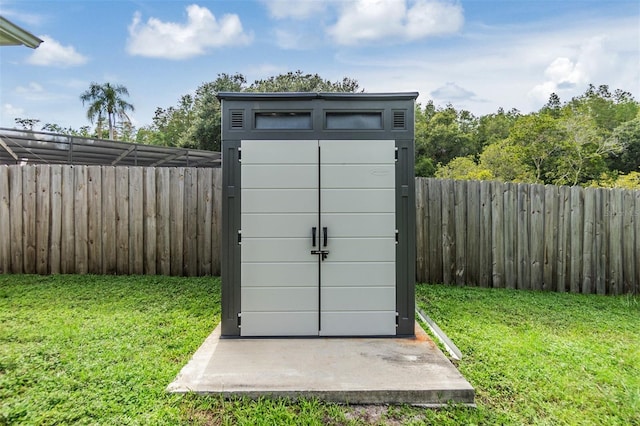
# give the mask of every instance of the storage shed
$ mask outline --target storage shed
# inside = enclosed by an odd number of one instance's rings
[[[415,236],[414,161],[414,112],[416,93],[230,93],[218,93],[222,106],[223,229],[222,268],[222,336],[414,336]]]

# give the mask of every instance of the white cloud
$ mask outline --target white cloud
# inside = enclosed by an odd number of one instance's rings
[[[407,0],[358,0],[351,2],[345,2],[341,10],[337,23],[328,29],[329,34],[338,44],[349,45],[378,41],[390,41],[394,36],[402,41],[419,39],[430,36],[452,34],[460,30],[464,22],[463,11],[460,5],[447,0],[416,0],[407,2]]]
[[[208,49],[236,45],[245,45],[251,42],[252,36],[244,32],[241,22],[238,16],[234,14],[225,14],[218,21],[209,9],[195,5],[191,5],[186,8],[187,14],[187,23],[165,22],[150,17],[146,23],[142,23],[140,14],[136,13],[129,28],[129,38],[127,44],[127,52],[132,55],[179,60],[205,54]]]
[[[64,68],[81,65],[87,62],[87,58],[76,51],[72,45],[64,46],[48,35],[39,36],[43,41],[37,49],[28,57],[27,61],[29,64],[41,66],[52,66]]]
[[[570,57],[565,56],[555,57],[543,72],[546,80],[534,86],[529,93],[530,97],[539,103],[547,100],[552,92],[558,93],[569,91],[579,86],[584,86],[589,83],[597,85],[603,82],[609,82],[609,79],[619,71],[619,58],[614,46],[608,45],[607,38],[600,36],[595,36],[582,41],[577,47],[573,48]]]
[[[12,117],[20,117],[24,116],[25,112],[24,108],[17,107],[11,104],[7,103],[6,103],[2,105],[2,108],[3,116],[7,117],[11,116]],[[5,125],[7,124],[2,124]]]
[[[43,19],[41,15],[30,13],[26,13],[11,9],[7,9],[3,7],[0,9],[0,13],[3,17],[13,19],[29,25],[39,25],[42,23]]]
[[[278,19],[283,19],[287,18],[296,19],[306,19],[319,14],[325,10],[326,4],[324,1],[317,0],[262,0],[262,2],[267,8],[271,17]]]
[[[15,90],[16,90],[16,93],[23,95],[40,94],[44,92],[44,88],[38,83],[34,82],[30,82],[26,87],[24,86],[17,86]]]
[[[434,90],[430,92],[431,96],[436,99],[444,102],[465,101],[472,100],[476,100],[476,94],[452,82],[448,82],[443,86],[441,86]]]

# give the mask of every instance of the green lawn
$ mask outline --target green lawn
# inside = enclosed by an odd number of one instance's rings
[[[268,399],[223,401],[218,398],[169,395],[163,390],[219,321],[220,284],[217,278],[59,276],[49,277],[0,275],[0,424],[341,424],[601,424],[640,425],[640,301],[632,296],[607,297],[424,285],[417,287],[418,303],[459,346],[465,357],[457,365],[477,391],[478,408],[452,407],[436,410],[407,407],[347,407],[310,400],[295,402]]]

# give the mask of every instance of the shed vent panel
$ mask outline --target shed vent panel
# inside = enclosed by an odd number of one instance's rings
[[[406,116],[405,111],[393,111],[393,129],[395,130],[400,129],[404,130],[406,127]]]
[[[242,129],[244,125],[244,115],[242,110],[238,110],[240,111],[231,111],[231,128],[234,129]]]

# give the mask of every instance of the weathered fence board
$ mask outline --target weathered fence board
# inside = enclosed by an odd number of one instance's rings
[[[101,274],[103,269],[102,264],[103,259],[102,250],[102,174],[101,167],[97,166],[88,166],[87,171],[88,177],[87,181],[88,211],[88,272],[94,274]]]
[[[156,174],[155,169],[145,167],[144,172],[144,238],[144,273],[150,275],[156,275],[157,247],[156,208],[156,196],[157,192],[156,185]]]
[[[18,167],[9,167],[10,215],[11,230],[10,237],[11,272],[16,273],[24,273],[23,264],[23,222],[22,211],[23,207],[22,168]]]
[[[13,166],[0,166],[0,273],[74,273],[194,275],[220,274],[222,196],[221,198],[221,169],[108,167],[104,166]],[[420,282],[439,282],[507,288],[536,289],[604,294],[640,293],[640,191],[616,189],[545,186],[494,182],[458,181],[417,178],[416,183],[416,275]]]
[[[170,223],[170,215],[169,211],[171,203],[170,192],[170,170],[166,168],[158,168],[156,171],[156,186],[157,190],[156,194],[156,203],[157,251],[157,267],[156,272],[162,275],[170,275],[171,271],[170,232],[171,234]]]
[[[455,269],[453,268],[455,264],[454,260],[455,254],[455,231],[454,200],[453,181],[446,180],[442,182],[441,190],[442,210],[441,212],[442,216],[442,253],[443,277],[442,282],[448,284],[455,282]]]
[[[50,223],[49,219],[50,215],[50,168],[40,166],[36,166],[36,204],[37,208],[36,219],[36,272],[39,274],[47,274],[49,269],[49,229]]]
[[[88,272],[88,213],[87,166],[74,166],[75,172],[74,212],[75,240],[75,266],[77,273],[84,274]]]
[[[11,244],[10,205],[9,177],[8,168],[6,165],[0,165],[0,236],[2,236],[0,239],[0,274],[9,273],[11,270]]]
[[[543,278],[542,289],[547,290],[555,290],[556,264],[555,259],[557,255],[558,233],[558,190],[557,186],[545,185],[544,214],[544,237],[543,260]]]
[[[116,169],[113,167],[102,167],[102,256],[103,254],[102,269],[104,274],[113,274],[117,273],[117,246],[116,241],[117,231],[116,190]]]
[[[129,170],[129,274],[143,274],[144,256],[144,208],[143,169],[139,167],[134,167]]]
[[[77,272],[75,265],[75,228],[74,213],[75,175],[73,167],[62,167],[62,205],[61,252],[61,267],[60,272],[64,274]]]
[[[23,264],[24,272],[31,274],[36,273],[36,219],[37,215],[36,192],[36,167],[28,167],[23,170],[23,257]]]
[[[492,273],[492,285],[499,288],[504,287],[505,265],[505,241],[503,204],[504,206],[504,185],[500,182],[491,182],[491,209],[492,213],[491,217],[492,249],[491,247]]]
[[[50,189],[51,200],[50,201],[50,216],[51,224],[50,228],[49,245],[50,249],[49,258],[49,272],[52,274],[59,274],[61,270],[61,262],[62,254],[61,249],[62,227],[62,166],[58,165],[51,166]]]
[[[427,282],[438,282],[438,274],[445,271],[442,281],[448,280],[447,271],[455,271],[455,283],[460,284],[511,288],[605,294],[640,293],[640,192],[619,189],[564,187],[492,182],[452,181],[418,178],[416,182],[417,238],[418,259],[417,280]],[[441,187],[441,216],[432,214],[433,206],[426,205],[434,200],[431,194]],[[455,255],[451,255],[447,241],[455,241]],[[453,212],[448,213],[452,201],[445,196],[453,192]],[[439,238],[430,234],[441,229]],[[434,262],[434,255],[439,255],[439,261]],[[433,253],[439,247],[440,253]]]
[[[116,223],[116,270],[118,274],[129,274],[129,196],[129,174],[127,168],[118,167],[115,169],[116,189],[116,201],[115,205]]]
[[[516,184],[512,183],[505,183],[505,190],[503,198],[504,225],[505,261],[505,277],[504,281],[506,288],[514,289],[517,281],[517,221],[515,213],[517,199]]]
[[[184,192],[185,177],[184,168],[170,169],[170,179],[169,183],[170,189],[170,196],[172,200],[182,200],[182,202],[171,202],[169,207],[170,221],[170,241],[171,275],[182,276],[185,271],[183,259],[184,237]]]
[[[455,203],[454,207],[455,225],[455,264],[453,269],[455,272],[455,283],[461,285],[465,283],[466,277],[466,232],[467,228],[466,223],[467,219],[466,204],[466,192],[467,188],[466,181],[459,181],[454,186]],[[417,184],[422,179],[418,179]]]
[[[492,274],[491,252],[492,248],[491,222],[492,218],[491,203],[491,182],[483,180],[480,184],[480,225],[479,280],[479,285],[483,287],[490,287]]]

